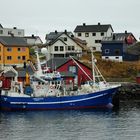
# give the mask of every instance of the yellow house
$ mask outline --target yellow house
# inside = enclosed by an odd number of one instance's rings
[[[0,39],[0,64],[7,65],[20,65],[27,61],[29,58],[29,47],[26,40],[24,38],[20,37],[15,37],[13,36],[9,37],[5,36],[1,36]]]

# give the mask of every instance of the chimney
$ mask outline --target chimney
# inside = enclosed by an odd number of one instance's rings
[[[56,35],[58,33],[56,29],[55,32]]]
[[[98,24],[99,25],[101,25],[99,21]]]
[[[125,30],[125,34],[127,34],[127,30]]]
[[[86,23],[83,23],[83,26],[86,26]]]
[[[67,30],[63,31],[66,33],[67,33]]]
[[[17,27],[13,27],[13,29],[17,29]]]
[[[33,33],[32,35],[33,39],[35,37]]]

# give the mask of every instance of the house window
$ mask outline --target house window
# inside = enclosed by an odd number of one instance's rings
[[[78,36],[81,36],[81,33],[78,33]]]
[[[71,46],[71,50],[75,51],[74,50],[74,46]]]
[[[64,41],[67,41],[67,37],[64,37]]]
[[[21,32],[18,32],[18,35],[21,35]]]
[[[12,51],[12,48],[7,48],[7,51],[10,52]]]
[[[92,33],[92,36],[96,36],[96,33]]]
[[[0,30],[0,34],[3,34],[3,30]]]
[[[60,51],[64,51],[64,47],[62,46],[60,46]]]
[[[8,35],[12,34],[12,31],[8,31]]]
[[[105,57],[105,59],[109,59],[109,57]]]
[[[119,59],[119,57],[114,57],[117,59]]]
[[[26,49],[27,48],[23,47],[19,49],[23,52],[27,51],[26,50]]]
[[[55,46],[55,49],[53,50],[58,51],[58,46]]]
[[[77,66],[69,66],[69,71],[73,73],[76,73],[77,72],[76,67]]]
[[[105,53],[108,54],[109,53],[109,49],[105,49]]]
[[[104,36],[104,32],[101,32],[101,36]]]
[[[71,46],[68,46],[68,51],[72,50],[71,49]]]
[[[12,60],[12,56],[7,56],[7,60]]]
[[[26,60],[26,56],[22,56],[22,60]]]
[[[18,51],[21,51],[21,48],[18,48]]]
[[[101,43],[101,40],[95,40],[95,43]]]
[[[120,54],[120,50],[119,49],[115,49],[117,50],[114,50],[115,55],[119,55]]]
[[[17,59],[20,60],[21,58],[21,56],[18,56]]]
[[[96,51],[96,47],[92,47],[94,51],[95,49]]]
[[[85,37],[89,37],[89,33],[85,33]]]

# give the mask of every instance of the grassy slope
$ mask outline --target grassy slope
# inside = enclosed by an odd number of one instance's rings
[[[102,60],[101,57],[100,53],[95,53],[94,56],[96,57],[97,61],[97,65],[99,69],[106,79],[110,81],[135,81],[137,73],[140,71],[140,63],[139,61],[135,62],[115,62]],[[91,57],[89,53],[88,55],[84,55],[81,59],[85,64],[91,67],[91,62],[90,64]]]

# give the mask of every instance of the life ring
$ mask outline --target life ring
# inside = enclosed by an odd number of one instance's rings
[[[40,89],[40,86],[38,85],[35,87],[38,89]]]

